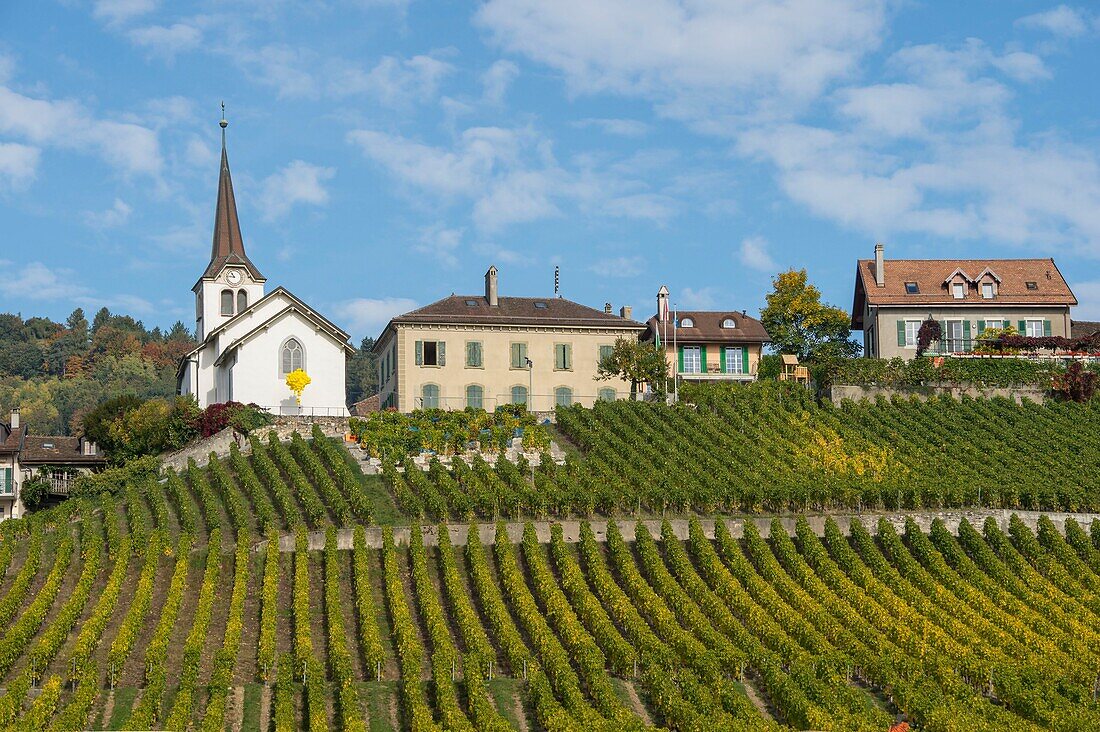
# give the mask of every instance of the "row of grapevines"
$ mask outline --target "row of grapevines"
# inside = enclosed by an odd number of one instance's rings
[[[313,448],[321,457],[359,521],[369,523],[373,521],[372,510],[361,481],[346,459],[346,451],[324,435],[319,425],[313,424],[311,442]]]
[[[182,532],[194,535],[197,528],[198,512],[193,496],[175,470],[169,468],[166,472],[166,485]]]
[[[323,523],[326,515],[325,506],[314,487],[306,477],[290,452],[278,439],[273,431],[269,436],[267,449],[274,461],[288,478],[293,489],[295,495],[302,506],[306,517],[311,526],[318,527]]]
[[[208,471],[214,486],[229,516],[231,524],[237,533],[247,532],[251,531],[251,516],[247,500],[215,453],[211,451],[208,464]]]
[[[36,522],[32,526],[29,540],[27,544],[27,553],[20,568],[0,603],[0,625],[5,626],[10,622],[22,605],[40,565],[44,541],[44,531],[42,525]]]
[[[257,436],[252,436],[250,440],[252,457],[251,464],[261,481],[272,495],[286,526],[292,530],[302,523],[302,515],[293,495],[283,478],[278,467],[273,461],[263,444]]]
[[[189,459],[187,470],[188,483],[198,499],[204,521],[208,530],[212,532],[214,528],[222,527],[222,517],[218,499],[210,485],[204,473],[197,465],[194,459]]]
[[[362,716],[362,708],[355,687],[352,657],[347,648],[342,615],[343,611],[339,586],[340,581],[337,554],[336,527],[329,527],[326,533],[326,542],[324,552],[324,580],[325,610],[328,639],[328,656],[335,688],[335,698],[337,714],[341,729],[347,732],[365,732],[366,728]]]
[[[473,658],[479,674],[492,662],[496,660],[496,654],[491,645],[459,573],[454,550],[450,538],[450,533],[446,525],[440,524],[438,532],[438,558],[447,605],[454,617],[468,655]],[[468,664],[464,660],[464,675],[469,672]]]
[[[159,566],[159,559],[162,549],[163,538],[158,531],[146,545],[145,558],[137,584],[133,591],[131,602],[117,634],[112,642],[107,658],[108,668],[121,669],[129,655],[140,632],[144,625],[150,607],[154,584]]]
[[[422,730],[437,729],[420,683],[421,665],[423,650],[406,600],[399,569],[397,551],[394,544],[392,530],[389,526],[383,528],[383,548],[382,552],[383,582],[401,674],[400,685],[402,707],[409,724],[413,729]]]
[[[280,571],[280,557],[279,536],[276,530],[268,530],[261,592],[260,625],[257,658],[257,670],[260,678],[270,682],[275,666],[278,591]]]
[[[307,726],[311,732],[321,732],[327,729],[327,720],[325,708],[324,669],[314,655],[310,627],[310,603],[308,538],[304,527],[299,526],[296,535],[294,562],[294,575],[292,591],[292,614],[294,634],[293,644],[295,659],[303,674],[305,685],[306,711]]]
[[[191,544],[190,537],[183,535],[177,548],[177,557],[165,602],[157,625],[146,649],[144,658],[145,676],[144,690],[140,700],[133,708],[125,726],[130,729],[151,729],[162,717],[162,700],[167,680],[166,662],[169,642],[178,618],[187,584]],[[219,547],[221,540],[221,528],[214,528],[210,534],[209,547]],[[215,550],[208,553],[208,565],[212,556],[216,557],[219,552]],[[114,678],[116,669],[109,669],[110,678]]]
[[[275,732],[297,732],[298,728],[295,709],[296,703],[296,696],[294,680],[294,663],[293,654],[285,653],[280,656],[277,669],[277,677],[274,689],[274,710],[273,719]]]
[[[247,591],[250,571],[250,545],[248,534],[238,534],[237,544],[234,557],[234,580],[230,601],[226,628],[221,649],[216,654],[210,680],[210,694],[201,726],[202,732],[218,732],[224,729],[227,703],[237,655],[239,650],[243,624],[244,603]]]
[[[248,460],[242,454],[236,443],[231,443],[230,448],[229,461],[246,495],[251,503],[261,532],[266,533],[277,526],[275,509],[267,492],[264,488]]]
[[[216,542],[212,531],[203,578],[199,590],[198,603],[194,614],[190,631],[184,643],[178,689],[165,722],[165,727],[169,729],[185,729],[191,717],[194,698],[198,685],[202,652],[208,632],[221,571],[220,541]]]
[[[355,527],[353,538],[353,569],[352,582],[355,599],[359,645],[368,674],[379,676],[381,667],[385,662],[385,654],[382,646],[373,596],[364,528],[360,525]]]
[[[322,462],[299,433],[294,432],[291,437],[290,451],[302,471],[308,478],[311,483],[320,493],[326,505],[339,525],[348,525],[353,517],[351,509]]]

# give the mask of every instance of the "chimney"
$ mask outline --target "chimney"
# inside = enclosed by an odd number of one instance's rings
[[[485,275],[485,297],[490,307],[499,307],[498,294],[497,269],[495,265],[491,265]]]
[[[627,320],[631,319],[632,315],[632,307],[623,305],[620,309],[620,317]]]
[[[667,286],[662,285],[657,294],[657,320],[662,323],[667,322],[669,318],[669,297],[670,293]]]
[[[608,315],[612,315],[612,306],[610,302],[606,302],[604,306],[604,313]]]
[[[875,246],[875,275],[876,285],[879,287],[885,287],[884,257],[884,245],[878,242]]]
[[[10,427],[12,432],[18,431],[20,427],[20,412],[19,408],[13,408],[11,412],[10,419]]]

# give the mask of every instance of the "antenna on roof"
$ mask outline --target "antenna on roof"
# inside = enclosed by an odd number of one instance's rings
[[[557,265],[555,265],[554,274],[554,292],[555,296],[560,298],[560,267]]]

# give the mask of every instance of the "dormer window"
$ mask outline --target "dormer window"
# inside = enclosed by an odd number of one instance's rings
[[[1028,281],[1024,284],[1026,285],[1026,289],[1030,291],[1034,291],[1038,290],[1038,285],[1036,281]]]
[[[981,287],[982,299],[992,299],[995,293],[994,290],[994,285],[990,282],[985,282],[987,283],[982,283]]]
[[[688,328],[694,327],[694,322],[692,318],[683,318],[680,323],[681,327]]]
[[[477,300],[469,299],[465,301],[465,305],[469,307],[476,307],[478,304]]]
[[[547,304],[548,303],[539,301],[534,303],[534,307],[537,309],[547,309]]]
[[[920,294],[919,286],[917,282],[905,282],[905,288],[906,294],[914,295],[916,294]]]
[[[959,283],[957,282],[952,284],[952,296],[956,299],[964,299],[965,295],[965,291],[966,287],[964,283]]]
[[[723,328],[732,329],[736,328],[735,321],[731,318],[727,318],[722,321],[721,327]]]

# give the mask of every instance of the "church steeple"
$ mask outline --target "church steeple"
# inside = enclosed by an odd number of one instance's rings
[[[246,255],[236,207],[226,148],[226,129],[228,123],[224,116],[224,102],[222,106],[223,116],[219,123],[222,130],[222,143],[220,169],[212,247],[211,260],[202,278],[212,278],[217,276],[224,266],[235,264],[245,266],[254,279],[263,280],[262,276]]]

